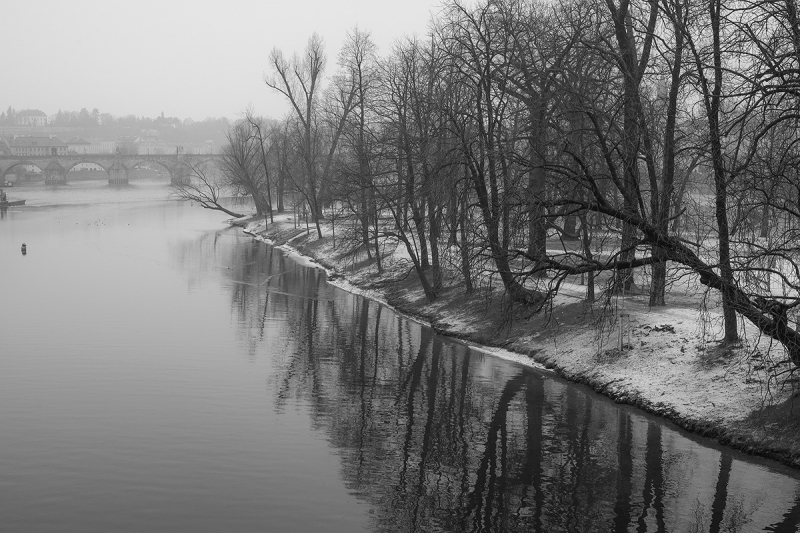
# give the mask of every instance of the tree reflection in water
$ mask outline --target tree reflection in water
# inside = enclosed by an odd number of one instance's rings
[[[221,266],[232,283],[232,307],[248,344],[272,346],[274,370],[269,386],[279,410],[293,404],[309,408],[315,428],[326,434],[341,463],[344,482],[355,495],[371,504],[377,531],[538,531],[542,532],[795,531],[800,523],[800,494],[797,478],[741,459],[729,451],[709,447],[631,409],[618,406],[585,389],[488,356],[434,334],[429,330],[372,302],[327,286],[323,272],[295,265],[281,253],[265,245],[229,240],[211,244],[214,265]]]

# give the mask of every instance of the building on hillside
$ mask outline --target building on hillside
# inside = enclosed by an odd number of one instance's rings
[[[46,126],[48,122],[48,119],[46,114],[40,110],[36,109],[27,109],[16,113],[15,122],[17,126]]]
[[[56,137],[52,136],[15,136],[10,143],[10,147],[11,155],[20,156],[66,155],[68,152],[68,145]]]
[[[99,145],[100,143],[100,151],[97,153],[106,154],[111,154],[115,153],[116,145],[116,139],[105,138],[100,140]]]
[[[140,155],[160,155],[174,153],[174,147],[171,148],[163,142],[155,140],[141,140],[137,144],[137,153]]]
[[[196,153],[186,148],[190,145],[180,143],[140,139],[137,143],[138,155],[170,155],[190,153]]]
[[[126,155],[135,155],[139,154],[138,149],[138,143],[142,140],[138,137],[126,136],[122,136],[117,139],[115,146],[115,153]]]
[[[74,137],[67,140],[66,143],[68,146],[68,152],[78,154],[85,154],[94,153],[89,150],[91,146],[90,142],[80,137]]]
[[[214,142],[210,140],[200,143],[184,143],[179,145],[179,149],[180,153],[197,155],[212,154],[214,146]]]
[[[84,148],[86,154],[108,154],[113,153],[113,146],[109,148],[108,142],[97,138],[90,138],[86,139],[89,144],[82,147],[82,151]]]

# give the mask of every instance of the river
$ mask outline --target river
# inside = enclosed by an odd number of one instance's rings
[[[27,197],[29,206],[0,211],[0,532],[493,531],[636,531],[641,532],[796,531],[800,522],[800,473],[769,461],[750,458],[545,373],[504,361],[440,336],[382,306],[329,285],[321,271],[299,265],[281,251],[255,241],[224,224],[224,215],[168,199],[164,183],[141,181],[117,190],[101,182],[75,182],[63,188],[12,188],[10,196]]]

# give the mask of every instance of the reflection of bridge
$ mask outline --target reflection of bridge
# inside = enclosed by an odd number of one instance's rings
[[[14,155],[0,155],[0,183],[4,183],[6,174],[14,167],[20,165],[33,165],[40,169],[45,177],[45,183],[49,185],[59,185],[67,183],[67,172],[77,165],[83,163],[92,163],[101,167],[109,174],[108,183],[114,185],[128,183],[128,172],[143,163],[155,163],[161,166],[169,172],[171,183],[180,184],[186,180],[191,171],[191,165],[217,159],[220,155],[204,154],[198,155],[190,154],[130,155],[112,154],[69,154],[61,155],[24,156]]]

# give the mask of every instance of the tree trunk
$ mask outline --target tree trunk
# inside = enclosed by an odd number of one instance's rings
[[[430,242],[431,258],[431,262],[433,278],[433,286],[434,290],[437,294],[442,291],[443,284],[439,253],[439,244],[441,220],[440,210],[436,208],[433,198],[429,195],[428,219]]]
[[[722,292],[724,323],[724,340],[726,344],[738,342],[739,338],[736,319],[735,296],[733,290],[735,281],[731,264],[730,245],[730,232],[727,211],[727,178],[723,156],[720,126],[719,122],[723,69],[722,71],[720,20],[721,0],[713,0],[708,4],[712,28],[714,69],[714,78],[713,91],[707,99],[709,129],[711,145],[711,153],[714,170],[715,200],[715,215],[717,224],[719,247],[719,262],[720,276],[723,282]]]
[[[467,212],[466,203],[467,191],[464,191],[459,212],[460,242],[459,244],[461,264],[461,270],[465,285],[465,290],[467,294],[472,293],[474,289],[471,272],[471,265],[469,253],[471,249],[468,237],[467,224]]]
[[[367,198],[367,193],[365,189],[362,176],[362,188],[360,192],[360,211],[359,216],[361,224],[362,245],[366,248],[368,259],[372,259],[369,245],[370,239],[370,229],[369,212]]]
[[[540,145],[542,134],[538,126],[532,134],[529,143],[531,169],[528,174],[528,200],[529,204],[528,219],[528,233],[529,237],[527,253],[532,257],[544,257],[546,253],[546,231],[543,205],[545,189],[545,173],[543,167],[545,163],[541,153],[542,149]]]
[[[581,229],[580,233],[581,237],[581,242],[584,254],[590,262],[594,259],[591,246],[592,244],[592,229],[590,226],[590,215],[583,211],[579,216],[581,224]],[[594,272],[587,272],[586,301],[590,303],[595,302],[595,276]]]

